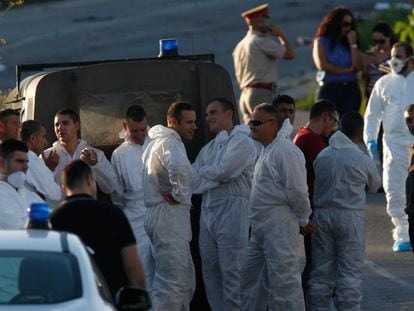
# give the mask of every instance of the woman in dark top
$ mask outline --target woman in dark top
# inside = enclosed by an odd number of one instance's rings
[[[344,7],[340,6],[333,9],[324,17],[316,32],[313,42],[313,58],[315,65],[318,69],[317,80],[320,86],[317,95],[317,99],[325,99],[334,104],[340,116],[349,111],[358,111],[361,103],[361,95],[357,81],[357,72],[362,69],[362,57],[358,45],[357,33],[355,30],[354,17],[351,11]]]
[[[381,22],[373,26],[371,34],[372,36],[372,46],[371,50],[363,54],[363,75],[365,82],[365,90],[366,98],[368,99],[376,81],[385,74],[389,72],[389,67],[387,63],[390,59],[392,45],[397,42],[397,40],[389,24]]]

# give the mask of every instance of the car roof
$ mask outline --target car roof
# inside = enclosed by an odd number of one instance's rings
[[[38,230],[0,230],[0,250],[24,250],[43,251],[47,251],[62,252],[63,250],[61,239],[61,233],[56,231]]]

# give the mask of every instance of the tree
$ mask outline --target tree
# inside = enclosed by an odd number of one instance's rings
[[[405,21],[397,21],[394,25],[393,29],[399,41],[405,41],[414,42],[414,8],[411,13],[407,16],[407,20]]]
[[[0,2],[0,9],[6,6],[6,7],[3,12],[0,13],[0,19],[11,9],[14,7],[20,6],[24,4],[24,0],[8,0],[5,5],[3,2]],[[0,44],[5,44],[6,42],[6,40],[2,37],[0,37]]]

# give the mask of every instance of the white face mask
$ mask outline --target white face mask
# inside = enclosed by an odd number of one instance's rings
[[[24,184],[26,180],[26,175],[24,172],[18,171],[8,175],[7,179],[7,183],[8,183],[13,187],[17,189],[20,189]]]
[[[393,56],[389,61],[390,66],[393,73],[400,74],[405,64],[409,58],[402,60],[398,58],[395,56]]]

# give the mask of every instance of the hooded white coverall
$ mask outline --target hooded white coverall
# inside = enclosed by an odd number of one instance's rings
[[[23,229],[26,224],[28,217],[28,209],[32,203],[42,203],[45,201],[35,193],[27,189],[25,185],[24,185],[17,190],[8,183],[4,181],[0,181],[0,225],[0,229],[3,230],[9,229],[14,230]]]
[[[23,229],[27,222],[28,218],[28,209],[31,203],[37,203],[44,201],[34,193],[30,191],[24,186],[23,186],[17,190],[5,181],[0,181],[0,230],[19,230]],[[18,271],[18,267],[14,261],[7,261],[2,263],[0,279],[2,279],[2,283],[0,286],[0,293],[7,295],[14,295],[14,289],[16,286],[15,279],[16,271]]]
[[[307,297],[307,306],[309,310],[330,310],[333,290],[335,288],[335,303],[338,310],[359,310],[361,298],[361,276],[365,252],[365,222],[364,211],[366,204],[365,185],[372,192],[377,191],[381,184],[381,179],[374,161],[344,134],[338,130],[329,140],[329,146],[320,153],[314,162],[315,178],[314,204],[315,208],[313,218],[318,229],[312,236],[312,266]]]
[[[118,178],[118,185],[111,196],[113,203],[119,205],[125,214],[129,221],[133,230],[137,243],[138,253],[145,273],[146,281],[146,289],[150,292],[152,282],[152,278],[154,274],[154,263],[151,254],[149,239],[144,227],[144,218],[146,210],[144,202],[143,185],[143,168],[142,155],[150,140],[146,139],[143,145],[137,144],[133,142],[129,139],[125,137],[125,141],[112,152],[111,163]]]
[[[262,280],[260,280],[260,284],[256,285],[260,288],[255,290],[261,294],[255,298],[257,302],[256,301],[255,308],[258,310],[266,310],[267,306],[271,304],[270,297],[270,290],[267,288],[268,284],[267,276],[265,276]],[[276,136],[282,136],[287,139],[292,141],[291,134],[293,130],[293,127],[288,117],[283,122],[283,123]],[[262,151],[264,147],[259,141],[253,140],[255,144],[257,155],[259,156]]]
[[[0,230],[18,230],[23,228],[27,220],[28,216],[27,210],[29,206],[27,200],[26,191],[29,191],[23,187],[20,189],[18,191],[6,182],[0,180],[0,195],[1,199],[0,218]]]
[[[401,242],[409,242],[407,216],[404,211],[406,202],[405,193],[405,183],[408,173],[408,148],[410,144],[414,143],[414,136],[410,135],[409,131],[405,124],[403,113],[407,105],[414,103],[414,72],[412,72],[406,77],[400,74],[390,73],[380,78],[376,83],[370,97],[365,115],[364,141],[367,143],[372,140],[377,141],[377,137],[381,120],[383,124],[384,133],[383,138],[383,186],[386,194],[387,204],[387,211],[395,227],[393,234],[393,240]]]
[[[209,190],[203,192],[200,222],[200,233],[199,242],[204,282],[209,303],[213,311],[228,310],[240,310],[241,306],[240,291],[240,275],[243,257],[248,244],[248,209],[251,184],[256,157],[256,151],[252,140],[249,136],[250,130],[246,125],[239,125],[234,127],[229,136],[225,131],[219,133],[216,138],[203,147],[193,165],[194,174],[192,183],[193,193],[198,193],[197,185],[206,181],[217,182],[217,186]],[[228,136],[227,141],[221,140],[219,136]]]
[[[47,157],[52,150],[55,149],[59,157],[59,162],[57,166],[54,171],[54,177],[57,184],[61,186],[61,173],[63,169],[66,165],[72,161],[80,159],[81,151],[85,148],[93,149],[96,153],[97,157],[97,163],[91,167],[95,175],[96,181],[101,191],[107,194],[111,194],[115,189],[116,185],[115,185],[117,178],[113,169],[110,163],[107,159],[102,151],[96,148],[93,148],[86,143],[87,142],[79,138],[79,143],[73,155],[70,155],[66,150],[60,143],[59,141],[54,141],[53,146],[44,151],[44,155]]]
[[[42,159],[37,156],[33,151],[29,150],[28,155],[29,163],[29,167],[27,171],[26,184],[28,190],[41,193],[45,197],[45,201],[51,206],[56,206],[60,201],[62,197],[62,191],[60,186],[55,182],[53,172],[51,172]]]
[[[155,261],[155,273],[152,286],[153,310],[158,311],[170,310],[175,311],[189,310],[189,305],[195,289],[195,273],[189,245],[192,236],[190,218],[191,196],[191,165],[187,157],[185,148],[178,133],[172,129],[157,124],[149,130],[148,135],[152,139],[143,155],[144,168],[143,179],[144,202],[147,208],[145,215],[145,228],[152,245],[152,250]],[[171,194],[177,204],[168,203],[163,197],[164,192]]]
[[[249,218],[252,231],[241,274],[242,302],[242,310],[256,311],[263,310],[263,301],[259,301],[267,294],[260,293],[267,288],[270,292],[270,296],[267,301],[269,310],[304,310],[304,300],[299,269],[298,250],[299,225],[305,226],[311,213],[310,205],[308,197],[305,162],[302,152],[283,134],[277,136],[271,144],[265,147],[258,160],[255,168],[250,201],[250,214]],[[263,285],[262,279],[268,284]]]

